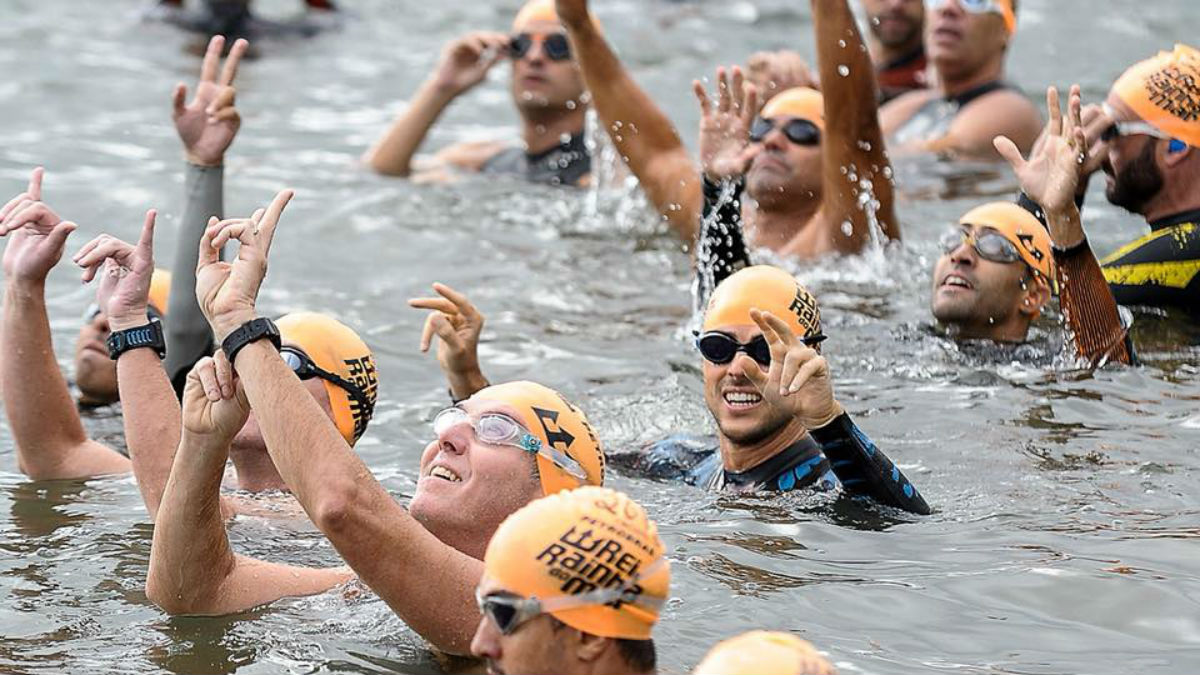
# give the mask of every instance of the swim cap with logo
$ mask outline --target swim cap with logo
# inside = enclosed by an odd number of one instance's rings
[[[378,375],[371,351],[354,330],[333,318],[322,314],[310,312],[290,313],[276,321],[283,342],[291,344],[303,350],[318,367],[353,383],[364,393],[369,404],[365,410],[343,387],[322,379],[330,401],[335,426],[349,444],[353,445],[364,432],[373,413],[377,395]]]
[[[515,381],[484,388],[470,398],[502,402],[515,408],[523,425],[547,446],[565,454],[582,466],[587,477],[586,485],[603,485],[606,458],[591,426],[583,412],[572,404],[557,391],[536,383],[525,381]],[[548,495],[578,487],[583,483],[541,453],[536,458],[543,494]]]
[[[669,592],[670,568],[656,525],[641,506],[624,494],[605,488],[588,486],[535,500],[507,517],[490,540],[484,559],[484,576],[510,592],[543,601],[576,596],[603,589],[614,589],[614,596],[624,592],[620,600],[611,600],[606,604],[591,604],[548,611],[561,622],[581,631],[601,637],[637,640],[648,640]]]
[[[170,287],[172,276],[170,271],[160,268],[155,268],[153,272],[150,284],[148,302],[161,316],[165,317],[167,311]]]
[[[694,670],[692,675],[834,675],[835,669],[811,644],[789,633],[761,631],[752,631],[724,641],[713,647]]]
[[[1112,92],[1133,110],[1141,119],[1167,134],[1191,146],[1200,147],[1200,51],[1187,45],[1177,44],[1173,52],[1162,52],[1129,68],[1113,85]]]
[[[554,0],[530,0],[521,9],[513,21],[512,30],[517,33],[524,30],[532,23],[559,23]]]
[[[795,87],[780,92],[767,101],[760,113],[760,117],[767,119],[778,117],[791,117],[805,119],[815,124],[821,131],[825,129],[823,95],[814,89],[806,87]]]
[[[1024,262],[1031,268],[1039,273],[1050,284],[1054,278],[1054,268],[1051,239],[1046,229],[1036,217],[1020,205],[1009,202],[993,202],[972,209],[960,219],[959,224],[989,227],[995,229],[1015,245]]]
[[[769,312],[788,324],[795,335],[803,337],[821,332],[820,310],[816,300],[792,275],[777,267],[766,265],[758,265],[742,269],[727,278],[716,288],[711,297],[705,314],[702,328],[705,332],[726,327],[740,325],[756,325],[750,316],[750,309],[755,308]]]

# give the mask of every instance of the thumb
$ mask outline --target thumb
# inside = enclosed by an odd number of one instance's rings
[[[47,237],[47,241],[55,250],[64,247],[67,237],[79,227],[75,223],[68,221],[63,221],[53,228]]]
[[[1015,143],[1006,136],[1001,135],[993,138],[993,144],[998,153],[1010,164],[1014,171],[1019,171],[1024,167],[1026,163]]]
[[[185,113],[185,101],[187,90],[186,84],[178,83],[175,88],[173,94],[173,114],[177,117]]]

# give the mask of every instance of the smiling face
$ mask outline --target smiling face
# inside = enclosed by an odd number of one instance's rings
[[[925,20],[925,41],[927,55],[944,77],[956,79],[965,77],[980,70],[997,59],[1002,59],[1010,37],[1002,15],[992,12],[978,14],[965,11],[957,0],[948,0],[935,9],[928,10]]]
[[[474,557],[481,558],[492,533],[507,516],[542,494],[541,485],[536,475],[534,456],[515,447],[484,444],[478,440],[471,425],[464,422],[447,428],[425,448],[421,458],[420,477],[410,508],[411,515],[442,541]],[[521,417],[509,404],[484,399],[473,398],[460,404],[474,419],[487,412],[502,413],[520,421]]]
[[[705,400],[722,436],[739,445],[754,445],[770,438],[784,429],[793,418],[790,414],[767,403],[746,374],[747,369],[757,365],[747,354],[739,351],[728,364],[716,364],[702,358]],[[739,325],[718,327],[711,329],[727,334],[743,344],[762,334],[762,330],[755,326]]]
[[[102,405],[115,402],[119,399],[116,362],[109,358],[106,342],[109,335],[109,327],[107,318],[102,311],[86,319],[78,332],[74,352],[74,362],[75,382],[80,392],[80,402],[89,405]]]
[[[1035,315],[1034,304],[1040,309],[1041,303],[1030,294],[1038,290],[1038,283],[1031,279],[1029,267],[1023,262],[1001,263],[983,259],[965,238],[960,245],[940,257],[935,266],[933,282],[932,313],[938,321],[959,328],[964,337],[991,337],[1002,331],[1010,330],[1014,324],[1023,324],[1022,333]],[[991,228],[979,228],[978,234]]]
[[[783,131],[783,125],[794,117],[780,116],[771,119],[776,125],[759,143],[749,144],[755,152],[746,176],[746,191],[763,208],[777,208],[797,199],[819,199],[822,193],[821,168],[821,147],[819,142],[814,145],[801,145],[791,142]]]
[[[510,59],[512,66],[510,89],[514,102],[518,109],[529,114],[571,110],[581,106],[585,90],[581,72],[573,58],[562,61],[551,60],[546,54],[543,41],[548,36],[556,34],[566,36],[562,26],[554,22],[544,21],[534,21],[524,25],[519,32],[529,34],[533,37],[532,44],[523,57]]]

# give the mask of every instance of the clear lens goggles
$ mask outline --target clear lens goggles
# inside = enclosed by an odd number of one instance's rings
[[[1119,137],[1135,135],[1143,135],[1166,140],[1170,140],[1171,136],[1163,132],[1149,123],[1142,121],[1114,121],[1111,125],[1102,131],[1100,139],[1107,143]],[[1117,115],[1116,111],[1106,102],[1102,104],[1103,113],[1111,119],[1115,119]]]
[[[956,2],[966,11],[973,14],[995,13],[1002,15],[1005,13],[1003,7],[995,0],[925,0],[925,4],[928,9],[934,10],[940,9],[948,3],[952,1]]]
[[[964,243],[970,244],[980,258],[999,263],[1008,263],[1019,262],[1023,260],[1015,244],[998,232],[990,229],[984,228],[974,232],[959,226],[951,226],[938,240],[943,253],[950,254]]]
[[[564,453],[547,445],[515,419],[502,413],[486,413],[475,419],[461,407],[451,407],[443,410],[436,415],[433,422],[434,432],[440,436],[456,425],[465,423],[471,426],[477,439],[481,442],[492,445],[504,445],[514,447],[529,453],[543,456],[570,475],[583,482],[587,481],[587,473],[578,462]]]

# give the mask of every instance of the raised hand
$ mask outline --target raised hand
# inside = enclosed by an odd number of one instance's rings
[[[773,95],[790,88],[799,87],[807,87],[819,89],[818,83],[807,62],[799,53],[789,50],[779,50],[777,51],[761,51],[752,55],[747,62],[747,79],[757,87],[762,94],[763,103]]]
[[[84,270],[82,278],[85,284],[100,275],[100,281],[97,290],[97,304],[107,315],[111,331],[117,331],[146,324],[149,291],[154,270],[153,239],[156,211],[150,210],[146,215],[140,238],[136,247],[107,234],[101,235],[82,247],[72,260]]]
[[[762,331],[771,352],[771,363],[768,371],[764,373],[756,361],[748,360],[746,374],[768,403],[790,412],[807,429],[822,428],[844,411],[834,397],[828,363],[815,349],[806,345],[794,335],[786,323],[769,312],[751,309],[750,316]]]
[[[717,69],[718,97],[715,110],[703,84],[698,80],[694,81],[693,87],[701,109],[699,151],[702,168],[707,177],[714,181],[741,176],[746,170],[754,154],[749,142],[749,130],[758,111],[758,94],[756,86],[744,82],[744,76],[739,66],[733,66],[731,79],[723,68]]]
[[[74,223],[62,220],[55,212],[42,202],[42,181],[44,170],[39,166],[32,173],[27,189],[7,202],[0,212],[0,237],[11,235],[3,255],[3,267],[6,277],[15,282],[43,282],[51,269],[59,262],[64,251],[66,239],[77,227]]]
[[[250,218],[230,219],[219,221],[213,216],[201,239],[197,268],[196,294],[201,310],[209,322],[218,343],[247,321],[256,318],[255,305],[259,289],[267,271],[268,254],[280,216],[294,193],[286,189],[278,193],[267,209],[258,209]],[[239,243],[238,254],[232,262],[220,261],[218,255],[221,248],[226,242],[236,239]]]
[[[435,81],[438,87],[455,96],[460,95],[480,83],[494,65],[506,55],[510,38],[506,34],[493,32],[473,32],[451,42],[445,48],[435,72]]]
[[[177,84],[173,96],[173,119],[189,161],[202,166],[219,166],[240,127],[240,115],[234,106],[235,92],[233,85],[238,66],[249,45],[246,40],[240,39],[235,42],[218,77],[218,71],[225,42],[224,36],[217,35],[211,38],[202,65],[200,77],[191,102],[185,104],[187,88],[183,83]]]
[[[188,433],[212,438],[214,445],[227,445],[241,429],[249,416],[250,404],[224,352],[218,350],[214,357],[206,357],[197,362],[187,377],[182,400],[182,414],[183,428]]]
[[[434,283],[433,288],[441,297],[417,298],[409,299],[409,305],[415,308],[432,310],[425,322],[420,343],[420,351],[427,352],[435,335],[439,338],[437,356],[443,371],[446,375],[455,398],[465,398],[488,384],[480,369],[477,352],[479,339],[485,319],[466,296],[443,284]]]

